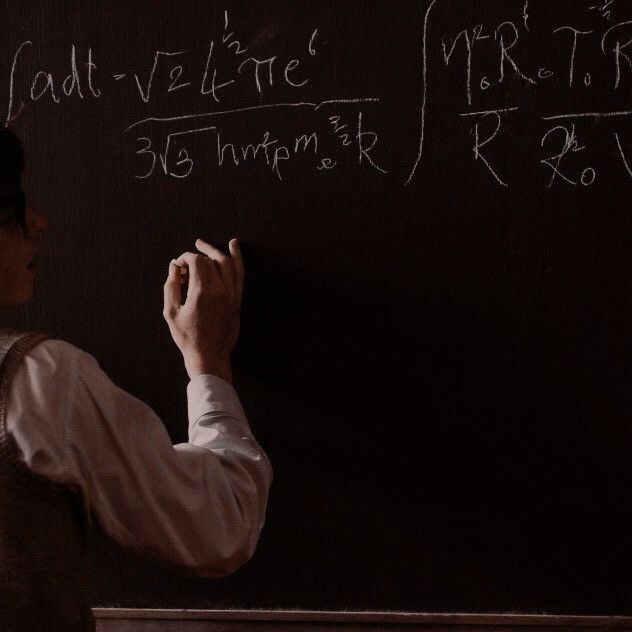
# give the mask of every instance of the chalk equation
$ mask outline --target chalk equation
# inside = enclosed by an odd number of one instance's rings
[[[470,147],[471,159],[481,167],[481,172],[499,186],[510,187],[503,172],[508,170],[508,164],[494,164],[489,152],[494,145],[501,142],[525,108],[506,104],[510,81],[520,86],[522,98],[548,84],[556,83],[577,101],[577,95],[590,95],[598,88],[601,92],[622,100],[622,109],[602,109],[590,111],[541,112],[538,122],[544,125],[539,144],[540,154],[535,161],[543,173],[543,182],[550,188],[557,184],[573,187],[590,187],[598,180],[599,170],[588,156],[583,167],[568,166],[569,158],[590,153],[588,141],[582,138],[579,123],[586,120],[612,122],[610,137],[612,151],[619,157],[622,172],[632,179],[632,134],[624,141],[624,126],[632,116],[629,97],[632,89],[632,14],[626,19],[623,13],[623,3],[612,0],[604,0],[594,3],[575,2],[574,6],[580,9],[576,15],[568,16],[568,22],[549,26],[544,48],[549,54],[551,63],[534,65],[523,49],[529,49],[536,2],[521,0],[507,4],[509,13],[516,17],[491,23],[473,21],[469,26],[436,37],[431,28],[437,11],[448,6],[447,0],[429,0],[424,15],[422,45],[422,63],[423,85],[421,100],[420,137],[417,156],[405,184],[411,183],[424,156],[429,103],[435,96],[428,78],[431,58],[452,80],[454,68],[458,68],[464,110],[454,115],[472,121]],[[501,103],[489,107],[490,95]],[[432,56],[429,42],[440,48]],[[488,105],[479,109],[474,106],[480,100]]]
[[[163,94],[194,92],[206,98],[213,107],[208,111],[168,117],[152,116],[131,123],[123,132],[134,142],[138,168],[134,175],[138,180],[161,176],[183,179],[193,174],[197,162],[190,145],[194,137],[208,139],[207,154],[216,167],[239,166],[255,162],[264,163],[272,175],[283,181],[288,163],[309,157],[316,173],[337,169],[342,153],[353,163],[364,165],[382,174],[387,173],[374,154],[379,140],[378,133],[367,126],[361,107],[370,107],[380,101],[376,96],[328,98],[317,103],[303,100],[299,91],[311,82],[304,60],[318,56],[319,32],[315,27],[304,44],[304,56],[284,59],[277,55],[255,56],[232,25],[228,11],[223,11],[223,33],[209,42],[203,63],[195,73],[191,50],[167,51],[157,50],[153,54],[146,73],[103,72],[97,64],[92,47],[87,48],[85,60],[79,61],[76,45],[71,45],[69,54],[70,74],[58,78],[45,69],[38,70],[25,82],[26,92],[21,94],[16,85],[22,61],[34,44],[30,39],[22,42],[13,55],[9,84],[6,124],[10,124],[22,114],[28,102],[34,103],[47,99],[58,105],[65,99],[105,99],[106,92],[127,82],[132,86],[132,95],[149,105]],[[264,127],[258,137],[239,142],[231,140],[230,119],[236,116],[257,116],[265,122],[265,113],[282,110],[302,111],[306,118],[305,129],[294,136],[276,134]],[[237,87],[249,89],[254,98],[266,98],[267,102],[239,107],[223,107]],[[270,101],[278,88],[296,91],[297,99],[289,101]],[[335,149],[335,155],[324,149],[326,140]],[[173,130],[164,134],[164,124]],[[217,56],[221,48],[221,68]]]
[[[47,98],[56,103],[69,98],[103,98],[105,89],[104,85],[131,83],[136,97],[146,104],[156,98],[156,91],[161,89],[167,93],[184,92],[194,90],[218,105],[227,98],[238,84],[248,82],[260,96],[281,83],[296,89],[306,86],[310,80],[301,67],[301,58],[281,59],[278,55],[262,58],[249,55],[248,48],[242,45],[238,35],[231,29],[228,12],[224,10],[224,34],[210,41],[206,51],[205,62],[200,68],[191,59],[194,51],[188,49],[176,51],[155,50],[148,62],[146,73],[136,72],[106,72],[97,65],[92,47],[87,47],[84,61],[79,61],[76,44],[71,45],[69,54],[70,72],[67,76],[57,77],[46,69],[40,69],[23,82],[26,94],[17,94],[16,81],[20,74],[20,64],[36,44],[31,40],[26,40],[19,45],[13,57],[10,74],[6,123],[13,121],[22,113],[26,100],[34,102]],[[318,29],[314,29],[305,47],[306,56],[317,56]],[[219,68],[216,62],[220,47],[224,52],[223,60],[232,60],[234,66],[230,70]]]
[[[419,77],[401,77],[422,87],[410,107],[419,121],[416,129],[409,129],[412,140],[408,168],[398,154],[397,169],[392,169],[382,138],[386,133],[378,123],[385,117],[378,81],[373,93],[305,96],[313,84],[323,38],[323,25],[314,25],[308,34],[298,37],[294,53],[261,54],[256,39],[243,32],[226,9],[218,14],[218,28],[204,49],[152,50],[136,69],[104,68],[92,47],[69,44],[67,71],[60,75],[26,62],[38,44],[27,38],[16,47],[10,64],[5,123],[9,125],[35,104],[114,99],[124,90],[126,104],[133,100],[153,114],[129,122],[121,132],[130,146],[136,180],[163,178],[184,180],[201,169],[245,168],[258,163],[280,182],[292,175],[293,165],[299,162],[321,176],[355,165],[380,178],[396,179],[403,186],[422,179],[421,170],[429,134],[446,135],[446,120],[469,123],[463,146],[473,168],[492,185],[510,188],[510,166],[494,150],[528,112],[522,101],[552,86],[574,104],[580,95],[609,95],[608,102],[621,102],[621,107],[578,110],[541,111],[533,128],[538,137],[535,171],[544,187],[590,187],[600,180],[600,166],[581,127],[583,120],[608,122],[611,153],[617,157],[623,174],[632,180],[632,133],[624,126],[632,118],[632,14],[621,0],[575,0],[562,22],[542,25],[542,0],[506,0],[506,17],[494,20],[464,16],[454,20],[455,4],[449,0],[421,0],[418,9],[419,33],[411,54],[419,58]],[[168,116],[156,111],[168,94],[195,96],[195,110]],[[438,107],[447,81],[459,95],[459,100]],[[277,123],[280,112],[292,118],[293,124],[285,129]],[[450,135],[460,135],[463,126],[450,126]],[[545,51],[534,59],[533,43]],[[244,133],[243,120],[250,120],[248,129],[257,131]]]
[[[317,131],[310,131],[289,137],[277,137],[267,130],[251,142],[231,142],[226,139],[231,135],[218,124],[169,133],[161,146],[157,146],[153,137],[137,136],[139,147],[136,154],[144,160],[145,172],[134,177],[141,179],[148,178],[158,173],[176,178],[185,178],[192,174],[195,164],[188,148],[180,143],[178,147],[173,146],[177,140],[202,133],[211,139],[211,153],[216,167],[231,165],[235,167],[258,161],[267,165],[279,180],[283,180],[284,165],[299,157],[314,156],[316,171],[326,171],[334,169],[338,165],[338,160],[320,153],[323,135]],[[339,142],[341,148],[349,150],[360,165],[364,162],[383,174],[388,172],[374,162],[371,153],[378,140],[378,134],[363,127],[361,110],[353,118],[344,123],[341,115],[328,115],[331,131],[327,136],[334,136]],[[305,102],[272,104],[205,114],[204,118],[275,108],[298,108],[316,111],[322,106],[338,103],[351,103],[349,99],[324,102],[318,104]],[[131,125],[128,130],[148,122],[140,121]]]

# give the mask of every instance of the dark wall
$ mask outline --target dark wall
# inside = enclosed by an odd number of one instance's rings
[[[7,2],[1,6],[0,66],[2,113],[25,141],[28,158],[27,191],[32,202],[50,218],[49,249],[33,302],[6,319],[62,337],[92,353],[115,382],[153,406],[176,442],[186,441],[186,375],[162,317],[162,288],[170,258],[192,248],[196,236],[222,244],[235,235],[241,239],[247,266],[242,335],[235,357],[236,384],[254,431],[276,468],[267,521],[255,558],[229,579],[210,581],[181,578],[150,562],[136,562],[93,533],[96,604],[128,606],[631,613],[630,265],[632,130],[629,115],[593,116],[629,111],[632,93],[631,32],[632,9],[624,2],[488,0],[203,2]],[[266,144],[244,161],[240,145]],[[147,93],[156,50],[181,55],[160,55]],[[59,103],[53,102],[45,74],[50,73]],[[216,69],[216,85],[233,82],[206,95]],[[317,134],[306,150],[296,138]]]

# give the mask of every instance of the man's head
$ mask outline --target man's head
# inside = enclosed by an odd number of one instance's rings
[[[0,307],[19,305],[29,300],[32,294],[35,274],[35,259],[41,247],[39,235],[48,226],[45,217],[26,206],[24,194],[21,189],[21,175],[24,164],[24,157],[19,139],[8,128],[0,128]]]

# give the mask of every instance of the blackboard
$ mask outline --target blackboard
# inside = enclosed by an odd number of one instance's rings
[[[46,331],[91,352],[116,383],[154,407],[176,442],[186,441],[186,375],[162,317],[162,289],[169,259],[191,248],[198,235],[218,244],[239,236],[248,267],[241,340],[234,356],[236,385],[255,433],[276,469],[266,524],[255,557],[233,576],[219,580],[184,579],[152,562],[137,561],[92,533],[96,604],[100,606],[630,614],[631,572],[630,246],[632,175],[632,6],[623,0],[331,0],[92,2],[4,2],[1,7],[0,114],[24,141],[28,162],[25,187],[30,201],[50,218],[49,249],[32,303],[5,316],[6,323]]]

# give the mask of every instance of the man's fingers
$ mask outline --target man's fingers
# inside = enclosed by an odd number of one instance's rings
[[[202,252],[216,261],[220,263],[224,263],[228,258],[222,251],[210,244],[201,239],[197,239],[195,243],[196,247]]]
[[[237,239],[232,239],[229,243],[229,249],[233,262],[235,270],[235,279],[237,290],[240,296],[243,289],[244,275],[244,267],[240,249]]]
[[[231,290],[235,288],[235,273],[231,257],[225,255],[222,251],[210,244],[200,239],[197,239],[195,244],[197,248],[217,264],[217,268],[222,278]]]
[[[181,255],[175,260],[178,265],[182,265],[188,267],[188,276],[189,288],[193,293],[200,292],[204,285],[211,286],[219,286],[223,285],[223,280],[214,262],[207,257],[196,253],[186,252]]]
[[[174,261],[170,261],[168,276],[164,286],[164,309],[163,313],[165,317],[172,316],[181,304],[181,294],[180,279],[181,273],[179,268]]]
[[[206,274],[203,270],[200,269],[199,255],[189,252],[185,252],[174,260],[177,265],[187,270],[188,272],[188,289],[194,292],[201,290],[204,281],[203,280]]]

